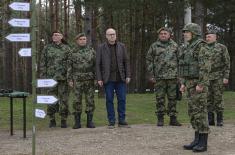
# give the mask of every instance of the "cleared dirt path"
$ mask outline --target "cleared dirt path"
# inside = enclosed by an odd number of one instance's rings
[[[154,125],[144,124],[140,125],[131,125],[131,128],[123,128],[107,129],[107,127],[99,127],[92,129],[83,128],[75,130],[70,128],[64,129],[59,128],[37,131],[36,140],[36,149],[37,155],[193,155],[192,151],[187,151],[182,149],[183,145],[192,141],[193,131],[189,125],[184,125],[181,127],[172,127],[170,126],[158,127]],[[200,155],[235,155],[235,123],[230,123],[221,128],[222,127],[211,127],[211,132],[209,136],[209,142],[208,151],[205,153],[200,153]],[[22,131],[15,131],[15,136],[9,136],[9,131],[4,130],[0,130],[0,154],[3,155],[7,154],[14,155],[12,154],[23,155],[30,155],[32,150],[31,139],[31,131],[27,132],[28,139],[22,139]]]

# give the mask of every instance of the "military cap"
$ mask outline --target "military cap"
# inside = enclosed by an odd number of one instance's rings
[[[183,32],[188,31],[194,34],[199,36],[202,35],[201,28],[198,24],[194,23],[189,23],[185,25],[183,29]]]
[[[81,37],[87,36],[84,34],[86,33],[79,33],[75,38],[76,40],[80,38]]]
[[[170,28],[166,27],[160,27],[162,28],[158,29],[157,33],[159,34],[160,32],[164,30],[165,31],[169,32],[171,35],[172,31]]]
[[[207,35],[208,34],[216,34],[217,36],[218,32],[216,29],[208,29],[205,34]]]

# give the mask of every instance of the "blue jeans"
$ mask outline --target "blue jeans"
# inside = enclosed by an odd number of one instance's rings
[[[115,113],[113,99],[114,101],[114,89],[116,94],[118,103],[117,104],[118,117],[118,121],[121,122],[125,121],[126,101],[126,83],[124,82],[115,82],[109,81],[104,85],[106,96],[106,105],[107,115],[109,123],[115,123]]]

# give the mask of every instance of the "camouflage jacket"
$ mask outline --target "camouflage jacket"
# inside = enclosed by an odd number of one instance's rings
[[[82,48],[77,46],[78,47],[73,48],[69,55],[69,62],[68,75],[68,79],[71,80],[79,81],[90,80],[94,80],[95,78],[95,53],[94,49],[90,47],[86,47]]]
[[[146,59],[147,69],[148,73],[149,71],[150,77],[154,77],[156,79],[172,79],[177,78],[177,65],[178,67],[177,59],[178,45],[172,40],[171,40],[167,43],[162,43],[159,41],[154,42],[150,47],[147,54]]]
[[[230,64],[230,57],[227,48],[222,44],[215,42],[217,43],[208,44],[209,49],[211,56],[211,69],[209,77],[210,80],[221,79],[226,78],[224,79],[228,79],[229,78]]]
[[[209,50],[205,42],[201,39],[197,39],[193,41],[188,45],[186,46],[181,46],[179,49],[179,76],[183,79],[182,82],[183,84],[185,79],[198,79],[198,85],[204,86],[208,86],[209,82],[209,74],[211,66],[210,59],[210,55]]]
[[[62,43],[58,45],[54,43],[51,43],[44,47],[43,51],[42,52],[40,64],[41,75],[39,76],[42,78],[52,78],[56,80],[67,80],[67,70],[68,56],[70,49],[70,47],[69,46]]]

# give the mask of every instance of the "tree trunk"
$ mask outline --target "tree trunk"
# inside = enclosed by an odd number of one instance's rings
[[[147,49],[146,48],[146,37],[147,31],[146,24],[147,12],[148,8],[147,7],[148,3],[147,5],[147,0],[145,0],[143,1],[142,16],[142,24],[141,28],[142,32],[141,37],[142,38],[141,45],[140,57],[138,58],[140,58],[139,63],[140,61],[139,68],[140,68],[139,83],[140,84],[138,89],[140,90],[138,91],[144,93],[146,88],[146,76],[145,78],[146,72],[146,61],[145,57],[146,59],[146,54],[145,54]]]
[[[5,39],[4,37],[0,35],[2,40],[1,39],[0,46],[0,89],[4,88],[3,87],[4,81],[3,82],[4,78],[4,74],[3,69],[4,63],[3,54],[4,56],[3,50],[4,52],[3,47],[4,39]],[[4,4],[2,3],[0,3],[0,29],[3,30],[3,25],[4,9]]]
[[[74,7],[75,11],[76,27],[76,33],[80,33],[82,31],[82,27],[81,18],[82,18],[81,13],[81,4],[80,0],[73,0]]]
[[[68,2],[67,9],[68,7],[67,12],[67,26],[66,24],[67,28],[67,36],[70,31],[70,0],[68,0]]]
[[[93,17],[92,10],[93,12],[92,7],[92,2],[91,4],[90,0],[86,0],[85,3],[85,14],[84,19],[85,17],[84,26],[84,30],[86,34],[87,38],[87,42],[89,46],[90,45],[92,44],[92,35],[91,37],[92,33],[92,21]]]
[[[13,55],[12,54],[12,47],[10,42],[5,39],[5,37],[3,37],[3,71],[3,82],[4,80],[3,88],[6,88],[13,89],[12,82],[12,63],[11,59]],[[10,29],[7,23],[10,18],[11,13],[8,6],[10,3],[10,1],[9,0],[5,0],[4,2],[3,21],[2,29],[4,33],[3,32],[3,36],[6,36],[11,33]]]
[[[201,26],[202,32],[205,32],[206,27],[204,26],[206,26],[205,22],[205,18],[204,18],[206,15],[206,9],[204,5],[202,0],[197,0],[196,2],[195,0],[195,5],[194,12],[193,21]]]
[[[184,24],[187,24],[192,22],[191,8],[191,5],[187,2],[189,1],[185,0],[185,11],[184,20]]]
[[[67,38],[68,36],[68,31],[67,27],[68,29],[67,24],[68,26],[67,22],[68,24],[68,20],[67,16],[68,18],[67,13],[67,7],[68,9],[67,4],[67,0],[64,0],[64,38]]]
[[[96,40],[97,36],[96,38],[97,34],[97,28],[98,22],[97,24],[98,20],[98,17],[97,19],[98,13],[98,9],[94,4],[93,10],[94,14],[93,12],[92,25],[92,34],[91,37],[92,35],[91,41],[93,49],[94,47],[96,50],[98,45],[97,44],[97,38]]]
[[[50,28],[50,32],[57,30],[56,29],[56,24],[55,15],[54,10],[55,12],[54,5],[54,0],[49,0],[49,7],[50,21],[51,21],[50,24],[51,22]]]
[[[54,2],[54,6],[55,10],[54,8],[55,20],[54,18],[55,22],[55,30],[59,30],[60,29],[59,24],[59,2],[60,1],[56,0]]]

